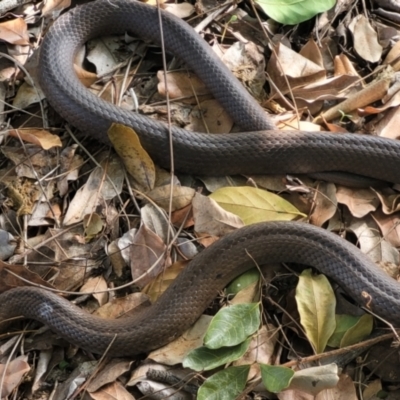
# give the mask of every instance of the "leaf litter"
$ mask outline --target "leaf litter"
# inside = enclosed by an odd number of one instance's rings
[[[76,303],[104,318],[125,315],[155,300],[197,253],[223,235],[246,224],[269,219],[306,219],[318,226],[324,226],[359,245],[383,269],[398,279],[399,212],[397,188],[358,189],[310,180],[306,177],[195,177],[179,174],[173,176],[157,167],[142,148],[134,132],[124,132],[124,142],[114,143],[120,157],[100,144],[62,127],[62,120],[50,110],[44,119],[44,96],[37,84],[37,53],[46,25],[70,4],[69,0],[40,2],[10,0],[0,5],[0,35],[2,51],[9,55],[0,59],[0,98],[2,133],[0,140],[0,184],[2,248],[2,291],[28,282],[76,293]],[[231,396],[250,390],[263,394],[266,386],[281,399],[336,398],[356,399],[361,391],[366,399],[383,392],[398,397],[398,358],[390,358],[392,338],[387,332],[384,340],[371,336],[371,317],[330,290],[329,281],[311,276],[313,290],[303,288],[291,282],[293,271],[282,269],[264,276],[268,290],[262,294],[258,281],[248,284],[239,280],[234,284],[245,287],[235,297],[222,293],[192,329],[169,345],[150,354],[147,363],[155,362],[144,374],[130,360],[94,361],[91,356],[58,339],[51,331],[31,336],[37,325],[28,325],[26,355],[18,358],[18,337],[5,338],[0,347],[2,372],[1,397],[17,393],[28,398],[66,399],[83,391],[92,399],[153,397],[155,392],[171,399],[179,392],[180,398]],[[355,131],[398,139],[400,47],[397,41],[398,6],[395,2],[376,0],[376,9],[362,2],[337,1],[333,8],[298,26],[281,25],[260,13],[267,34],[262,31],[252,10],[244,3],[219,9],[215,3],[198,0],[195,4],[162,2],[162,7],[183,18],[193,17],[193,27],[202,20],[195,13],[213,15],[201,33],[257,100],[271,112],[280,129]],[[91,42],[91,53],[82,52],[75,66],[82,83],[99,96],[132,111],[137,109],[151,118],[167,121],[168,109],[160,51],[133,38],[119,36]],[[196,375],[179,366],[157,375],[148,371],[183,362],[186,355],[203,345],[208,325],[220,306],[245,306],[253,302],[262,306],[261,311],[271,316],[284,310],[285,317],[260,322],[258,331],[241,343],[251,343],[244,355],[222,373]],[[199,80],[176,62],[167,76],[172,124],[216,134],[232,130],[232,121]],[[347,367],[368,348],[368,359],[355,370]],[[270,4],[270,17],[283,18],[288,7],[276,11]],[[315,315],[324,315],[325,322],[315,330]],[[337,298],[336,312],[327,311]],[[134,289],[129,281],[142,277]],[[319,353],[313,356],[310,345]]]

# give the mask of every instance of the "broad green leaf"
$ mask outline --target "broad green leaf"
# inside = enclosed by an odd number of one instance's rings
[[[295,296],[300,316],[300,320],[301,324],[305,330],[308,339],[317,353],[323,352],[329,339],[334,331],[336,326],[335,313],[336,299],[330,283],[324,275],[313,275],[310,268],[303,271],[299,278]]]
[[[258,303],[252,303],[248,304],[239,304],[230,306],[222,309],[215,315],[210,324],[204,339],[205,346],[211,349],[217,349],[223,347],[227,347],[234,346],[244,341],[258,329],[260,325],[260,307]]]
[[[295,372],[291,369],[286,367],[278,366],[273,366],[265,364],[260,364],[262,379],[263,383],[267,390],[273,393],[278,393],[287,388],[288,387]]]
[[[183,366],[186,368],[190,368],[196,371],[205,371],[214,369],[220,366],[237,360],[242,357],[247,350],[250,344],[251,338],[249,338],[235,347],[224,347],[217,349],[209,349],[205,347],[201,347],[193,350],[186,356],[183,362]]]
[[[373,318],[370,314],[365,314],[360,317],[356,324],[347,331],[344,335],[340,343],[341,348],[355,344],[360,342],[368,336],[372,332],[373,326]]]
[[[207,379],[199,389],[197,396],[197,400],[231,400],[236,398],[244,389],[246,384],[250,366],[246,365],[246,366],[231,367],[218,372]]]
[[[260,274],[258,269],[256,268],[252,268],[241,275],[235,279],[227,286],[226,290],[226,294],[230,295],[234,295],[260,279]]]
[[[256,1],[267,15],[276,21],[288,25],[294,25],[310,19],[316,15],[332,8],[335,4],[337,0],[323,0],[325,1],[317,0],[256,0]]]
[[[139,138],[136,132],[131,128],[121,124],[113,123],[108,131],[108,135],[116,151],[121,158],[128,172],[144,190],[148,191],[154,188],[156,175],[154,163],[146,151],[142,146]]]
[[[292,220],[299,217],[305,217],[305,214],[301,213],[297,208],[276,194],[264,190],[251,187],[226,187],[217,190],[210,195],[221,207],[230,212],[239,216],[246,225],[264,221],[281,220]]]
[[[335,330],[329,339],[327,344],[331,347],[340,347],[340,343],[343,337],[347,331],[357,323],[360,317],[352,316],[351,315],[337,314],[335,318],[336,318],[336,325]]]

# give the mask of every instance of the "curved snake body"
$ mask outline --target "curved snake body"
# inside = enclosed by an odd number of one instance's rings
[[[66,300],[42,289],[27,287],[13,289],[0,295],[0,320],[19,315],[39,320],[72,343],[95,353],[103,353],[112,342],[109,356],[124,356],[147,352],[171,341],[192,325],[220,290],[235,277],[256,263],[295,262],[313,266],[333,278],[357,300],[391,322],[400,325],[400,306],[399,285],[376,267],[374,263],[354,246],[326,231],[309,225],[291,222],[257,224],[243,228],[225,237],[196,257],[172,284],[156,303],[133,318],[114,320],[105,320],[88,315]],[[264,112],[208,47],[187,24],[169,14],[161,12],[166,49],[184,60],[207,85],[215,96],[244,130],[253,132],[217,135],[194,134],[176,127],[171,128],[174,144],[174,158],[176,169],[189,173],[216,175],[228,174],[287,173],[338,171],[350,172],[400,184],[400,142],[363,135],[295,132],[278,132]],[[158,11],[144,4],[123,0],[99,0],[73,10],[59,18],[45,38],[41,50],[41,85],[52,105],[67,121],[104,142],[108,141],[106,132],[112,122],[120,122],[137,130],[143,145],[155,161],[168,168],[170,164],[168,130],[166,125],[135,113],[128,112],[97,98],[84,88],[75,76],[72,63],[78,48],[88,39],[106,33],[128,33],[145,36],[155,42],[159,42]]]

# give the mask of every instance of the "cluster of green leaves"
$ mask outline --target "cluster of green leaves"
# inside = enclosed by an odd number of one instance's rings
[[[190,352],[183,362],[184,366],[197,371],[207,371],[220,369],[207,379],[200,388],[198,394],[198,399],[232,399],[239,395],[244,389],[246,384],[250,366],[246,365],[231,366],[221,369],[223,366],[229,365],[243,356],[249,347],[252,335],[256,334],[261,322],[260,303],[248,303],[229,306],[220,310],[211,321],[205,336],[203,346]],[[344,347],[358,342],[370,334],[372,327],[372,318],[369,314],[358,317],[343,315],[335,315],[336,299],[329,281],[322,275],[312,275],[311,270],[305,270],[300,276],[296,291],[296,297],[301,323],[310,342],[317,353],[323,352],[327,346],[334,347]],[[296,373],[290,368],[260,364],[261,375],[263,383],[267,390],[274,393],[278,393],[289,387],[292,380]],[[236,293],[240,289],[254,282],[260,276],[255,269],[234,280],[227,290]]]

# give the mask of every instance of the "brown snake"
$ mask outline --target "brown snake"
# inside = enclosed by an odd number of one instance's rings
[[[105,320],[88,315],[59,296],[41,289],[29,287],[17,288],[0,295],[0,320],[19,315],[39,320],[72,343],[95,353],[103,353],[112,342],[110,356],[121,356],[147,352],[171,341],[192,325],[219,291],[235,277],[256,263],[295,262],[313,266],[337,281],[359,302],[395,324],[400,324],[400,306],[399,285],[380,270],[354,246],[326,231],[309,225],[291,222],[270,222],[245,227],[225,237],[196,256],[156,303],[133,318],[114,320]],[[209,135],[191,132],[175,127],[171,128],[174,145],[174,160],[176,169],[187,173],[209,175],[276,173],[301,173],[339,171],[369,176],[381,180],[400,183],[400,142],[363,135],[278,131],[265,113],[215,55],[208,45],[184,22],[165,12],[161,12],[165,47],[186,62],[198,75],[235,120],[246,132],[238,134]],[[148,38],[157,43],[160,35],[157,9],[143,4],[125,0],[99,0],[70,11],[58,19],[43,41],[40,60],[40,83],[53,107],[71,124],[107,143],[107,130],[112,122],[119,122],[135,128],[143,145],[157,163],[167,168],[170,164],[168,128],[165,124],[119,108],[96,97],[83,87],[75,75],[72,62],[79,47],[89,39],[99,35],[126,32]]]

